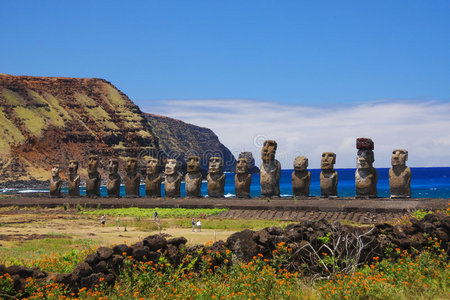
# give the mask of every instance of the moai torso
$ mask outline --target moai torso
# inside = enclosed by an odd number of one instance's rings
[[[251,174],[248,173],[248,163],[247,159],[242,157],[243,158],[239,158],[236,166],[235,185],[235,191],[236,197],[245,198],[249,198],[250,196],[251,178]]]
[[[109,163],[109,172],[107,186],[107,192],[109,197],[120,197],[120,190],[121,178],[119,174],[118,173],[119,162],[115,159],[111,159]]]
[[[308,159],[305,157],[296,157],[294,161],[294,170],[292,174],[292,180],[293,196],[309,196],[310,185],[311,179],[311,174],[307,169],[308,163]]]
[[[161,195],[161,186],[162,178],[160,174],[159,173],[159,163],[158,159],[154,158],[150,158],[147,163],[146,174],[145,183],[145,187],[146,195],[150,197],[160,197]]]
[[[338,173],[334,169],[334,165],[336,161],[336,154],[332,152],[325,152],[322,154],[321,165],[322,170],[320,174],[320,181],[321,195],[324,197],[337,197]]]
[[[89,197],[99,197],[100,195],[101,174],[98,171],[98,157],[94,155],[89,156],[88,167],[88,177],[86,183],[86,195]]]
[[[80,192],[79,188],[80,182],[80,177],[78,173],[78,168],[79,164],[78,161],[72,160],[69,163],[69,171],[68,188],[68,192],[69,196],[80,196]]]
[[[224,197],[225,175],[222,170],[223,164],[223,159],[220,157],[211,157],[209,160],[209,172],[207,176],[207,189],[209,197]]]
[[[275,196],[280,196],[279,182],[281,175],[281,166],[278,160],[275,159],[275,155],[277,147],[277,143],[272,140],[265,140],[262,150],[262,162],[260,170],[260,175],[261,195],[270,197]]]
[[[411,198],[411,189],[410,185],[411,179],[411,172],[410,168],[406,166],[406,162],[408,158],[408,151],[401,149],[397,149],[393,151],[391,162],[392,167],[389,171],[389,178],[390,190],[391,198]]]
[[[54,166],[52,169],[52,177],[50,181],[50,196],[53,197],[62,197],[61,192],[62,180],[59,176],[60,171],[59,166]]]
[[[373,167],[374,157],[373,149],[374,149],[372,140],[367,138],[357,138],[357,147],[358,151],[357,156],[357,169],[355,173],[355,185],[356,197],[377,197],[377,183],[378,177],[376,169]]]
[[[168,159],[165,168],[166,177],[165,178],[165,193],[166,197],[180,197],[181,175],[178,171],[179,169],[179,165],[176,159]]]
[[[186,196],[193,197],[201,197],[201,193],[202,175],[200,171],[200,157],[196,156],[189,156],[187,160],[187,173],[185,176],[185,182]]]
[[[126,174],[124,179],[126,196],[133,197],[139,197],[139,191],[141,176],[137,171],[137,159],[135,158],[128,158],[126,162]]]

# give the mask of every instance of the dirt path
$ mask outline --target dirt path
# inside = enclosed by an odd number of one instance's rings
[[[118,229],[115,220],[107,219],[106,227],[102,227],[98,217],[77,214],[59,213],[54,211],[10,212],[0,212],[0,245],[4,247],[11,247],[24,241],[37,239],[52,238],[65,238],[91,240],[100,245],[111,245],[123,243],[131,244],[140,240],[152,234],[163,233],[173,237],[185,236],[190,244],[203,244],[209,241],[220,240],[224,240],[233,233],[232,231],[220,230],[211,230],[203,229],[202,232],[192,232],[191,227],[181,228],[165,228],[161,230],[150,230],[139,227],[127,226],[126,231],[124,224],[133,224],[133,217],[120,218],[120,225]]]

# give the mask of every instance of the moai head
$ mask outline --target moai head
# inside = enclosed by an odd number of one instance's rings
[[[374,154],[372,150],[358,150],[357,157],[357,169],[364,169],[371,168],[373,164],[374,160]]]
[[[117,174],[118,173],[119,163],[117,159],[111,159],[109,162],[108,169],[110,174],[113,175]]]
[[[94,155],[90,155],[88,161],[88,173],[93,174],[97,173],[98,165],[98,156]]]
[[[179,169],[179,165],[177,160],[175,159],[168,159],[165,166],[165,174],[168,175],[173,175],[177,173]]]
[[[391,159],[391,165],[394,166],[405,166],[408,159],[408,151],[403,149],[397,149],[393,151]]]
[[[126,163],[126,173],[129,174],[136,174],[137,172],[137,159],[135,158],[127,158]]]
[[[78,161],[74,160],[70,160],[69,165],[69,174],[72,175],[76,175],[78,172],[78,168],[79,164]]]
[[[246,158],[239,158],[236,165],[236,173],[239,174],[247,174],[248,172],[248,162]]]
[[[199,171],[200,169],[200,157],[192,155],[187,157],[187,172],[190,173],[194,173]]]
[[[308,158],[307,158],[303,156],[297,156],[294,161],[294,170],[298,172],[304,171],[307,169],[308,165]]]
[[[216,173],[222,173],[223,161],[224,160],[220,157],[211,157],[209,160],[209,173],[213,174]]]
[[[59,165],[54,165],[51,171],[52,175],[52,178],[57,178],[59,177],[60,169]]]
[[[266,140],[263,145],[262,152],[262,154],[261,154],[263,162],[268,163],[266,162],[274,161],[275,159],[275,155],[277,147],[277,145],[276,141],[272,140]]]
[[[321,169],[324,170],[332,170],[334,169],[334,165],[336,161],[336,154],[332,152],[325,152],[322,154],[321,165]]]
[[[146,174],[149,175],[154,175],[158,173],[159,162],[157,158],[152,157],[148,159],[146,169]]]

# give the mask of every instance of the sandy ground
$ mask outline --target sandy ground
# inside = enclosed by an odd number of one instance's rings
[[[48,209],[43,211],[28,212],[24,211],[10,212],[0,211],[0,245],[4,247],[11,247],[23,241],[50,237],[51,238],[57,238],[64,237],[74,239],[90,239],[101,245],[111,245],[123,243],[131,244],[140,240],[150,235],[160,233],[160,230],[146,230],[139,227],[128,227],[126,232],[123,224],[132,223],[133,218],[129,217],[120,219],[120,225],[118,229],[115,220],[107,220],[105,227],[101,227],[100,220],[97,216],[89,216],[72,213],[53,211]],[[171,237],[177,237],[182,236],[188,239],[188,244],[203,244],[210,241],[225,239],[234,232],[228,231],[205,230],[193,232],[188,221],[185,228],[172,228],[162,229],[161,233],[167,234]],[[153,222],[151,219],[143,222]]]

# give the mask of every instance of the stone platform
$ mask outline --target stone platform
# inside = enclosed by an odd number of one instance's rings
[[[408,212],[420,209],[429,210],[433,210],[446,209],[450,203],[449,199],[438,199],[426,198],[404,199],[391,200],[390,198],[376,198],[366,199],[344,198],[324,198],[318,197],[296,198],[289,197],[275,198],[264,198],[260,197],[247,199],[243,198],[211,198],[207,197],[199,198],[182,197],[180,198],[169,198],[163,197],[159,198],[135,197],[108,198],[106,197],[92,198],[82,197],[73,197],[51,198],[47,196],[34,196],[10,195],[0,199],[0,207],[11,206],[16,206],[21,207],[30,206],[53,207],[60,206],[64,203],[71,205],[86,205],[89,207],[97,207],[98,203],[103,208],[135,207],[150,208],[158,207],[207,208],[223,208],[247,210],[304,211],[339,212],[378,212],[393,213]]]

